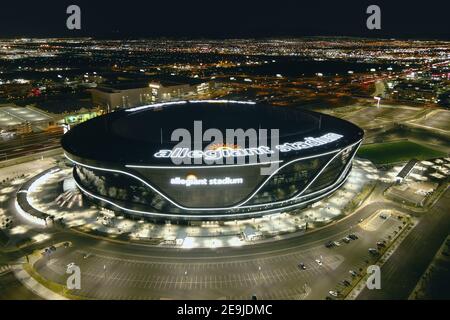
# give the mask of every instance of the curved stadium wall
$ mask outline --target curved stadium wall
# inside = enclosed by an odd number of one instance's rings
[[[199,103],[186,102],[178,105],[162,104],[157,107],[142,107],[117,112],[91,120],[74,128],[65,135],[62,142],[66,157],[74,163],[73,176],[78,187],[85,196],[105,207],[135,216],[166,220],[213,220],[247,218],[306,206],[333,193],[344,183],[350,172],[353,158],[362,140],[362,130],[346,121],[304,110],[282,110],[280,116],[275,109],[284,109],[259,104],[249,105],[236,102],[224,102],[218,107],[216,103],[203,102]],[[218,109],[235,118],[236,112],[245,114],[261,110],[265,113],[276,112],[267,116],[268,123],[275,122],[282,128],[284,122],[277,123],[274,113],[282,119],[299,119],[285,125],[294,129],[280,132],[280,143],[296,141],[310,136],[319,137],[326,133],[332,132],[342,137],[335,142],[286,155],[280,156],[278,169],[266,176],[260,174],[261,167],[268,167],[265,162],[230,165],[175,165],[166,159],[155,159],[155,155],[162,145],[169,150],[164,141],[160,143],[138,140],[123,132],[124,125],[116,125],[126,117],[126,124],[139,131],[139,125],[133,117],[137,114],[141,120],[150,113],[150,120],[162,127],[165,123],[162,114],[184,112],[190,107],[193,120],[198,109],[203,116],[206,109],[214,118]],[[137,150],[150,146],[151,151],[142,156]],[[91,153],[90,148],[100,149],[106,146],[105,152]],[[90,136],[100,128],[106,132]],[[111,154],[108,147],[120,148]],[[297,124],[302,125],[302,130],[295,129]],[[189,117],[185,117],[185,123],[189,125]],[[256,125],[250,121],[248,128]],[[200,185],[203,180],[210,183]],[[211,123],[208,128],[218,123]]]

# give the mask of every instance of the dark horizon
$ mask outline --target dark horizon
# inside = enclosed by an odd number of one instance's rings
[[[123,5],[111,1],[99,0],[94,3],[84,0],[73,1],[63,0],[56,3],[49,0],[43,0],[36,6],[29,1],[3,3],[0,15],[0,38],[5,38],[92,37],[102,39],[171,38],[184,39],[281,38],[312,37],[348,37],[446,40],[450,39],[450,31],[447,14],[450,8],[448,1],[431,0],[419,5],[403,0],[394,3],[386,1],[347,1],[345,4],[321,0],[305,4],[298,1],[280,0],[276,2],[260,1],[251,1],[241,2],[233,0],[220,4],[202,0],[192,3],[181,2],[157,3],[129,0]],[[72,4],[80,5],[82,15],[82,29],[74,31],[66,29],[66,8]],[[373,3],[381,7],[381,30],[367,30],[366,25],[366,8]]]

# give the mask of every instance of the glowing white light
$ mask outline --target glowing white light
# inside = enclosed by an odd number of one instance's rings
[[[32,215],[25,211],[21,208],[16,199],[15,203],[15,207],[17,211],[22,217],[28,221],[42,226],[46,226],[47,225],[45,220]]]
[[[171,150],[163,149],[165,150],[160,150],[154,154],[154,158],[189,159],[203,158],[206,160],[216,160],[224,158],[237,157],[243,157],[273,154],[276,152],[267,146],[261,146],[254,148],[231,149],[209,150],[204,151],[202,150],[191,150],[188,148],[175,148]],[[325,145],[343,138],[343,135],[332,133],[328,133],[318,137],[307,137],[302,141],[293,142],[275,146],[278,151],[283,153],[293,151],[297,151]]]
[[[93,194],[88,191],[81,186],[76,182],[79,189],[86,194],[94,198],[104,202],[112,205],[122,210],[133,213],[153,216],[183,218],[192,218],[192,215],[186,215],[163,213],[152,212],[146,211],[129,209],[122,206],[104,198]],[[280,208],[266,210],[262,210],[252,214],[254,215],[258,215],[267,213],[271,212],[275,212],[279,213],[281,210],[285,210],[297,207],[302,206],[309,203],[314,202],[318,199],[325,197],[332,193],[339,188],[346,182],[346,178],[344,180],[335,184],[333,189],[326,193],[317,197],[301,203],[298,203]],[[223,215],[195,215],[195,217],[202,218],[223,218]],[[252,213],[241,213],[239,214],[228,214],[227,217],[251,216]]]
[[[195,186],[203,186],[210,185],[208,186],[223,185],[231,185],[242,184],[244,179],[240,178],[230,178],[228,177],[224,178],[220,178],[198,179],[197,178],[191,179],[185,179],[178,177],[170,179],[170,183],[173,185],[185,185],[186,187]]]
[[[256,104],[255,102],[247,101],[224,100],[188,100],[190,101],[182,100],[184,101],[180,101],[166,102],[154,104],[142,106],[140,106],[124,110],[128,112],[132,112],[141,111],[147,109],[151,109],[169,106],[174,105],[180,105],[190,103],[216,103],[225,104],[229,103],[238,104],[247,104],[252,105]]]
[[[256,163],[237,164],[221,165],[216,165],[194,166],[158,166],[136,165],[126,165],[126,167],[133,168],[138,168],[159,169],[211,169],[218,168],[231,167],[235,167],[256,166],[261,166],[273,164],[278,163],[283,163],[282,159],[277,161],[271,161]]]
[[[331,151],[326,153],[318,154],[312,156],[300,158],[295,159],[281,166],[276,170],[269,176],[265,180],[256,191],[252,194],[245,200],[237,205],[233,207],[217,208],[190,208],[184,207],[180,205],[160,192],[146,181],[128,172],[119,170],[102,168],[83,164],[76,161],[67,156],[66,152],[65,154],[66,158],[74,163],[88,168],[111,172],[121,173],[129,176],[138,180],[160,195],[165,199],[171,203],[179,208],[186,210],[193,211],[208,211],[213,210],[222,211],[240,207],[244,204],[251,200],[262,187],[278,172],[287,165],[303,160],[320,157],[326,155],[340,152],[342,149]],[[259,205],[246,206],[245,208],[253,208],[269,205],[267,204],[263,204]],[[293,200],[296,196],[276,203],[284,203]],[[361,140],[351,145],[352,146],[357,144],[361,142]],[[85,190],[80,187],[77,182],[77,186],[82,190]],[[351,161],[349,161],[348,168]],[[275,209],[271,211],[278,210],[279,209]],[[298,207],[298,204],[294,205]]]

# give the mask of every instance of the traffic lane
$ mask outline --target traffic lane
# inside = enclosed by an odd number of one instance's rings
[[[9,159],[30,154],[30,152],[35,152],[44,151],[56,148],[60,146],[60,141],[63,133],[52,133],[36,134],[30,137],[24,136],[11,141],[5,142],[0,142],[0,155],[1,159]]]
[[[4,275],[0,276],[0,300],[41,300],[43,299],[34,294],[25,287],[17,280],[12,272],[11,272]]]
[[[385,209],[392,205],[391,203],[378,202],[372,203],[360,209],[350,217],[318,230],[291,238],[263,243],[241,246],[243,247],[231,247],[211,249],[187,249],[142,245],[127,243],[121,243],[108,241],[75,232],[60,232],[54,233],[50,239],[22,250],[25,253],[30,253],[36,250],[55,243],[69,241],[73,242],[78,247],[85,247],[94,252],[101,254],[114,254],[120,257],[127,258],[144,259],[151,258],[163,260],[167,259],[184,261],[201,259],[205,258],[219,260],[226,260],[230,258],[236,258],[240,257],[244,259],[252,258],[269,253],[288,253],[300,249],[321,245],[337,236],[344,235],[358,224],[360,219],[365,219],[376,211],[381,209]],[[18,257],[18,253],[9,254],[11,258]]]
[[[28,141],[23,143],[12,145],[4,146],[6,145],[0,145],[0,152],[3,153],[8,153],[16,151],[22,149],[27,149],[34,148],[47,145],[52,144],[60,143],[60,138],[50,138],[48,139],[43,139],[39,141],[29,142]]]
[[[55,142],[44,145],[38,145],[33,147],[21,148],[16,149],[10,152],[6,152],[0,151],[0,160],[8,160],[24,156],[31,155],[32,155],[38,152],[42,152],[56,149],[61,147],[60,142]]]
[[[355,260],[362,264],[368,257],[367,249],[375,244],[377,240],[384,237],[396,227],[396,223],[386,223],[380,232],[365,232],[361,228],[356,231],[360,239],[333,249],[328,249],[322,246],[298,252],[249,260],[240,260],[224,262],[156,262],[147,260],[123,259],[113,256],[92,254],[85,259],[86,251],[74,247],[70,249],[61,249],[50,258],[41,259],[35,264],[36,269],[45,277],[64,285],[66,279],[65,268],[70,262],[80,266],[85,285],[80,294],[99,299],[107,298],[105,291],[117,291],[119,295],[107,297],[118,299],[135,296],[156,298],[167,297],[179,299],[188,297],[201,299],[206,298],[221,298],[223,294],[229,299],[236,299],[256,294],[267,299],[297,299],[306,297],[305,287],[311,289],[308,299],[323,299],[338,281],[348,276],[348,271],[355,266]],[[297,266],[301,262],[305,264],[307,270],[302,270]],[[343,253],[349,254],[349,259],[343,257]],[[321,260],[321,265],[315,261]]]
[[[275,254],[294,252],[300,249],[307,249],[308,247],[321,246],[336,237],[343,237],[356,228],[361,219],[365,219],[380,209],[385,209],[389,207],[390,203],[372,203],[358,211],[354,215],[318,230],[308,233],[285,239],[273,240],[263,243],[259,243],[237,247],[231,247],[208,249],[186,249],[176,248],[154,247],[132,244],[134,245],[114,243],[107,241],[96,242],[96,240],[84,238],[76,238],[80,241],[79,246],[85,241],[88,241],[92,250],[101,254],[112,253],[122,255],[125,259],[128,256],[134,258],[149,258],[179,260],[193,260],[207,258],[221,260],[225,260],[229,258],[235,258],[250,259],[270,253]]]
[[[33,143],[45,141],[51,139],[60,139],[63,134],[62,130],[57,132],[50,132],[36,133],[20,135],[8,140],[5,140],[1,141],[0,146],[5,147],[9,147],[20,146],[26,143]]]
[[[273,257],[251,261],[235,261],[216,263],[207,262],[191,263],[158,263],[146,261],[124,260],[113,257],[98,256],[94,255],[84,259],[84,252],[75,248],[71,250],[61,249],[60,253],[40,260],[35,265],[36,269],[45,277],[65,285],[65,269],[68,263],[73,262],[80,266],[82,278],[82,290],[78,294],[98,299],[104,299],[111,292],[116,293],[108,298],[121,299],[125,297],[141,296],[147,298],[168,298],[179,299],[184,298],[195,299],[200,298],[209,299],[216,298],[239,299],[245,297],[250,298],[253,293],[268,299],[283,298],[300,298],[305,283],[313,283],[322,278],[332,270],[331,266],[341,262],[342,257],[331,255],[324,250],[307,252],[289,256]],[[311,261],[308,265],[307,270],[299,270],[297,261]],[[322,256],[323,265],[319,266],[313,259]]]
[[[384,299],[407,299],[442,243],[448,235],[450,228],[450,213],[448,210],[450,203],[450,189],[447,189],[432,209],[429,210],[403,241],[394,253],[381,269],[382,290],[372,290],[364,289],[357,298],[363,300]]]
[[[340,246],[327,249],[345,257],[345,263],[343,263],[336,268],[330,276],[331,277],[330,282],[327,287],[325,285],[319,286],[316,289],[309,298],[316,299],[321,299],[325,298],[330,290],[337,291],[341,291],[345,288],[341,283],[344,279],[354,285],[359,279],[359,277],[354,277],[350,274],[350,270],[352,270],[359,274],[363,273],[369,265],[374,263],[379,258],[372,255],[368,252],[368,248],[377,248],[376,242],[383,240],[388,241],[389,234],[392,236],[395,231],[398,231],[398,226],[403,225],[400,220],[393,218],[389,218],[376,230],[369,231],[359,227],[352,232],[358,236],[358,240],[353,240],[348,244],[343,243],[339,237],[334,240],[342,242]]]

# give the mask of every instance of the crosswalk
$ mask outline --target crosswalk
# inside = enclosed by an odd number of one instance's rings
[[[2,265],[4,266],[0,266],[0,275],[6,273],[10,272],[11,270],[11,266],[9,265]]]

